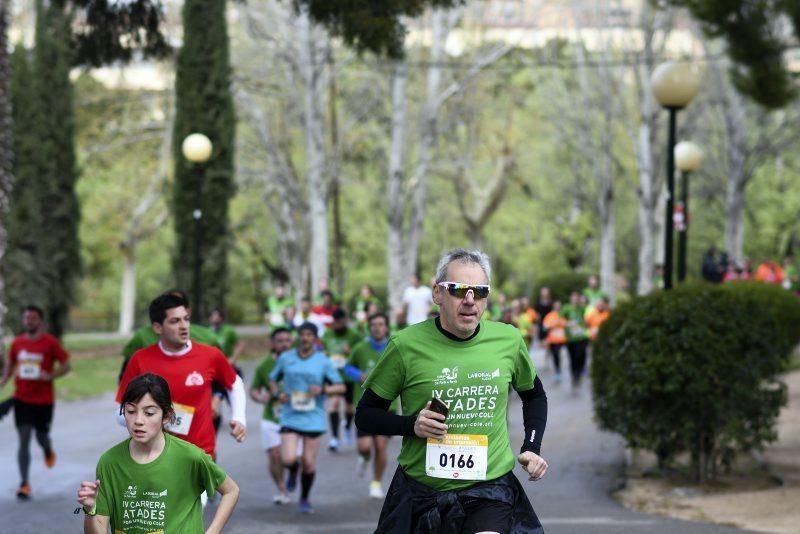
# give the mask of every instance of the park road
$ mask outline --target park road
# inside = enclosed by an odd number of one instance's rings
[[[623,443],[617,436],[599,431],[592,420],[591,399],[587,388],[574,396],[566,385],[554,386],[547,369],[542,374],[549,401],[549,416],[542,452],[550,467],[545,479],[534,484],[523,477],[523,483],[548,534],[596,533],[601,534],[645,533],[655,534],[744,532],[734,528],[675,520],[633,513],[621,507],[609,495],[619,485],[623,456]],[[77,488],[82,479],[92,479],[96,462],[102,452],[128,435],[115,421],[113,395],[106,394],[89,400],[57,404],[52,435],[58,462],[52,470],[45,469],[41,448],[32,443],[31,482],[34,499],[19,503],[14,495],[18,484],[17,439],[11,415],[0,422],[0,534],[29,534],[47,532],[81,532],[83,515],[74,515]],[[351,444],[335,454],[323,448],[319,454],[316,482],[310,495],[316,513],[304,517],[297,512],[296,503],[280,506],[272,505],[273,485],[267,477],[266,460],[259,433],[260,406],[250,402],[248,406],[248,439],[240,445],[222,431],[218,439],[219,463],[237,482],[241,489],[240,501],[225,532],[241,534],[368,533],[374,530],[382,502],[367,498],[369,475],[360,480],[356,474],[356,452]],[[510,410],[510,433],[517,451],[522,436],[520,400],[514,398]],[[392,438],[390,445],[390,463],[383,481],[386,486],[395,468],[401,438]],[[246,385],[250,382],[255,362],[243,362]],[[207,518],[214,508],[212,503],[206,511]]]

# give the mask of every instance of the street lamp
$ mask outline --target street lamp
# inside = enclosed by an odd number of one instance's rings
[[[202,216],[201,205],[201,196],[204,174],[204,165],[210,158],[213,146],[208,137],[200,133],[192,133],[185,138],[182,144],[182,151],[185,158],[193,164],[193,171],[195,178],[195,186],[194,209],[192,215],[194,222],[194,260],[193,283],[193,298],[195,302],[194,308],[199,316],[202,312],[201,253],[202,231],[201,220]]]
[[[678,282],[683,282],[686,277],[686,264],[689,218],[688,211],[689,184],[688,180],[689,174],[697,170],[701,163],[703,154],[701,149],[694,143],[687,141],[682,141],[675,146],[674,155],[677,168],[681,171],[681,199],[675,214],[675,225],[678,232],[678,265],[677,274]]]
[[[653,94],[658,102],[669,111],[669,132],[667,150],[667,200],[665,220],[664,290],[672,289],[673,226],[672,221],[674,206],[674,155],[676,120],[677,112],[688,104],[698,91],[698,83],[696,74],[691,65],[685,63],[667,62],[658,66],[653,73],[651,79]]]

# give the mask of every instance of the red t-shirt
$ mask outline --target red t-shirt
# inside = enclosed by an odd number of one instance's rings
[[[13,368],[16,363],[15,389],[14,398],[28,404],[46,405],[54,403],[54,389],[52,380],[40,380],[41,372],[53,373],[54,361],[65,363],[69,357],[67,352],[62,348],[58,340],[50,334],[43,333],[33,339],[25,335],[17,336],[12,343],[9,355],[9,365]]]
[[[228,389],[232,387],[237,375],[223,353],[219,349],[191,341],[191,349],[183,355],[169,355],[164,353],[158,344],[141,349],[134,353],[123,374],[117,394],[116,401],[120,402],[129,381],[139,375],[149,373],[160,375],[166,380],[169,386],[176,415],[167,427],[170,433],[199,447],[213,457],[215,449],[215,433],[212,420],[211,401],[212,394],[211,385],[212,381],[216,381]]]

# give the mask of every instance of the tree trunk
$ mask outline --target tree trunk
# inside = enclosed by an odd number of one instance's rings
[[[308,208],[309,226],[311,231],[309,252],[311,295],[316,291],[321,280],[329,278],[329,262],[327,188],[324,177],[325,165],[323,114],[321,110],[325,101],[323,77],[324,60],[317,45],[319,35],[315,32],[306,9],[302,9],[298,21],[300,32],[300,55],[301,69],[305,87],[304,102],[304,113],[307,185],[308,189]]]
[[[10,1],[6,0],[0,0],[0,263],[4,260],[7,247],[7,233],[6,228],[12,184],[12,169],[13,165],[12,142],[12,115],[10,89],[11,73],[7,37]],[[5,317],[7,312],[3,271],[0,269],[0,341],[3,337],[6,329]]]
[[[137,245],[134,243],[123,249],[123,255],[124,259],[120,298],[120,311],[118,333],[122,335],[129,335],[133,330],[135,319],[136,279],[136,261]]]
[[[388,222],[387,251],[388,281],[388,304],[391,311],[391,319],[395,319],[402,309],[402,294],[409,277],[405,267],[408,262],[407,257],[407,250],[404,246],[403,229],[405,201],[404,203],[403,187],[405,180],[404,162],[407,119],[407,67],[405,58],[395,62],[392,78],[392,104],[391,145],[389,157],[389,170],[386,194]]]
[[[746,171],[746,161],[750,147],[747,146],[746,132],[747,124],[745,114],[745,102],[732,86],[721,79],[724,74],[718,72],[717,76],[722,87],[722,109],[724,116],[728,142],[726,146],[729,169],[726,196],[725,246],[730,259],[740,266],[743,259],[745,188],[751,176]]]

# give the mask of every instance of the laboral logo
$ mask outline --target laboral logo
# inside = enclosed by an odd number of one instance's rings
[[[137,486],[135,485],[129,485],[127,489],[125,490],[124,495],[125,497],[132,498],[136,498],[137,496]]]
[[[459,368],[457,366],[451,369],[449,368],[443,368],[441,374],[433,380],[434,384],[436,385],[451,384],[456,382],[458,376],[458,372]]]
[[[167,497],[167,489],[164,489],[164,490],[160,492],[156,491],[144,491],[143,494],[144,495],[148,497],[154,498],[158,498]]]
[[[185,383],[186,386],[201,386],[205,383],[202,375],[198,371],[194,371],[187,376]]]
[[[491,372],[473,372],[468,374],[468,378],[474,379],[479,378],[482,380],[487,381],[495,379],[500,377],[500,372],[499,368],[498,368]]]

